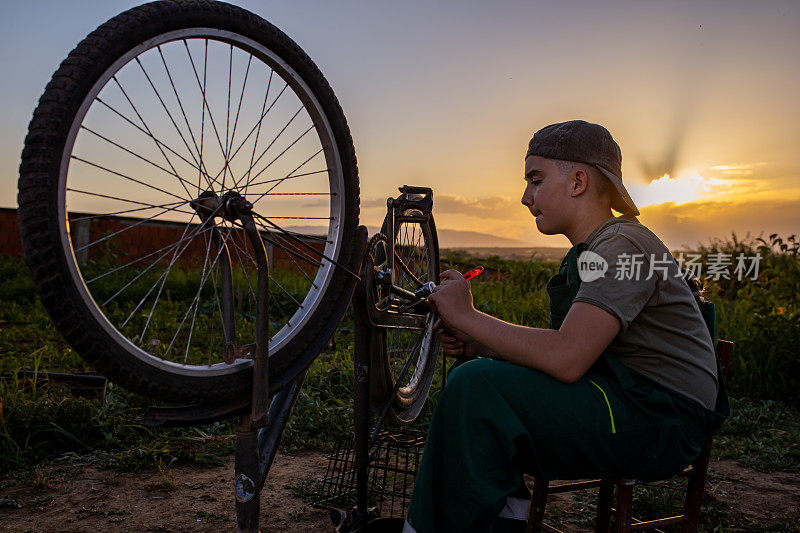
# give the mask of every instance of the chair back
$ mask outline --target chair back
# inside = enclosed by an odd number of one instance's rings
[[[716,348],[717,355],[719,359],[723,378],[727,379],[734,343],[730,341],[720,339],[717,341]]]

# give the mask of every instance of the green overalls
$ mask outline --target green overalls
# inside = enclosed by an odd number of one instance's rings
[[[454,369],[435,408],[409,508],[405,530],[419,533],[488,531],[493,519],[515,498],[529,499],[522,477],[523,472],[550,480],[608,477],[656,480],[675,474],[696,459],[708,435],[719,428],[730,411],[721,372],[715,412],[671,391],[626,366],[610,353],[604,353],[582,378],[569,385],[537,370],[486,358],[471,360]],[[550,296],[551,328],[559,328],[580,287],[576,258],[589,246],[581,242],[569,251],[556,275],[546,285]],[[704,317],[713,324],[713,309],[704,309]]]

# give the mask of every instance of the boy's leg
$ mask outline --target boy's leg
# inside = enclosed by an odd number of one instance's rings
[[[574,384],[564,384],[541,372],[502,362],[480,359],[466,363],[454,371],[435,409],[409,509],[407,530],[421,533],[451,531],[487,531],[492,520],[508,502],[507,498],[520,490],[522,472],[534,473],[550,479],[563,479],[623,472],[638,468],[650,458],[640,452],[651,428],[645,417],[639,417],[618,398],[620,387],[613,379],[589,374]]]

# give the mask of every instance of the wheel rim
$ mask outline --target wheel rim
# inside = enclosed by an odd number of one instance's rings
[[[286,346],[312,317],[329,285],[343,243],[344,177],[334,134],[319,101],[295,70],[265,46],[241,35],[213,28],[190,28],[160,35],[131,49],[106,70],[85,97],[69,131],[59,173],[58,207],[63,249],[74,283],[95,319],[116,342],[147,363],[181,374],[206,376],[236,372],[253,363],[241,357],[230,364],[221,363],[224,349],[220,287],[226,275],[222,265],[226,253],[230,254],[237,345],[253,343],[253,321],[247,311],[254,306],[255,268],[250,262],[252,254],[237,222],[215,217],[217,230],[202,224],[190,201],[205,193],[242,195],[254,204],[257,221],[275,260],[270,279],[271,356]],[[120,250],[128,255],[120,261],[112,245],[155,225],[170,236],[160,243]],[[170,291],[197,284],[195,294],[178,299]],[[226,247],[214,246],[213,232],[218,231]],[[103,222],[118,222],[120,230],[107,223],[105,234],[98,234]],[[111,134],[99,127],[116,124]],[[145,109],[143,94],[150,94]]]
[[[392,276],[394,284],[412,292],[420,287],[418,282],[438,281],[437,276],[436,260],[431,251],[433,240],[430,225],[403,221],[398,224],[395,236],[395,267]],[[398,390],[398,396],[407,398],[415,395],[419,386],[424,380],[426,367],[429,363],[433,341],[433,323],[429,317],[423,330],[415,330],[388,328],[386,334],[389,366],[394,382],[399,377],[406,362],[416,344],[420,344],[417,357],[412,362]],[[398,255],[407,269],[398,265]]]

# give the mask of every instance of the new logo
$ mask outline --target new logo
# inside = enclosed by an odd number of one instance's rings
[[[579,276],[582,282],[590,282],[603,277],[608,268],[608,263],[603,257],[591,251],[587,250],[580,254],[577,260]]]

